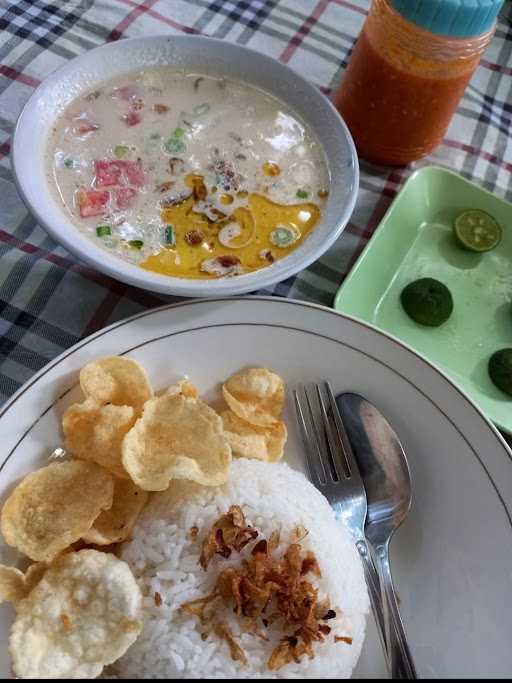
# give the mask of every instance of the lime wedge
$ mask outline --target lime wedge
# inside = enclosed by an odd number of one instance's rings
[[[502,236],[502,230],[500,226],[493,217],[481,210],[475,209],[462,212],[456,218],[454,224],[454,229],[455,235],[459,243],[463,248],[476,252],[486,252],[491,250],[497,246],[501,240]]]

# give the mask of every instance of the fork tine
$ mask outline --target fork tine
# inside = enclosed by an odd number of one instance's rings
[[[314,461],[315,461],[315,449],[312,444],[312,439],[309,433],[304,415],[304,411],[299,391],[294,389],[293,393],[296,411],[303,442],[305,448],[306,462],[309,478],[314,485],[318,487],[322,485],[317,473]],[[304,388],[302,390],[305,396]]]
[[[322,419],[327,437],[330,451],[332,464],[338,481],[345,479],[349,474],[348,464],[339,438],[335,438],[336,425],[333,425],[333,421],[329,418],[320,386],[317,383],[315,386],[318,397]]]
[[[362,478],[360,473],[358,464],[356,460],[353,452],[339,411],[329,382],[325,382],[326,391],[328,396],[330,408],[332,412],[338,433],[339,439],[348,467],[349,472],[351,477],[362,482]]]
[[[307,388],[304,388],[304,392],[309,412],[309,416],[315,443],[317,458],[317,463],[319,463],[321,470],[321,480],[323,476],[323,482],[333,481],[330,465],[327,458],[329,458],[316,422],[315,415],[312,402]]]

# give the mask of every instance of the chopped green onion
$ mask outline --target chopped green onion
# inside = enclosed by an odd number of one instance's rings
[[[117,158],[122,158],[127,155],[129,151],[129,147],[125,145],[116,145],[114,149],[114,153]]]
[[[206,114],[210,109],[210,105],[207,103],[203,103],[203,104],[195,106],[193,111],[196,116],[200,116]]]
[[[296,194],[297,197],[301,199],[306,199],[309,195],[309,193],[307,191],[299,189]]]
[[[183,137],[185,133],[185,131],[183,128],[179,127],[178,127],[175,129],[173,134],[174,138],[179,139]]]
[[[176,238],[174,226],[170,224],[168,224],[165,229],[165,242],[170,246],[175,246],[176,242]]]
[[[143,240],[130,240],[129,242],[128,240],[128,245],[133,248],[140,249],[141,249],[144,244]]]
[[[75,167],[75,163],[73,159],[69,158],[68,158],[64,161],[64,165],[68,168],[70,169]]]
[[[104,237],[111,236],[111,227],[108,225],[100,225],[96,227],[96,233],[98,237]]]
[[[180,153],[184,151],[186,147],[182,140],[174,138],[169,138],[164,144],[164,149],[168,152],[174,154]]]
[[[298,237],[297,233],[293,230],[289,228],[281,226],[273,230],[270,234],[270,239],[271,243],[278,247],[282,248],[287,247],[294,243]]]

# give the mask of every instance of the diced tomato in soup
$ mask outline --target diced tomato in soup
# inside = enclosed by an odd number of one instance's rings
[[[86,134],[93,132],[99,129],[100,127],[99,125],[92,122],[87,121],[80,124],[77,129],[79,134],[83,135]]]
[[[142,187],[144,184],[144,174],[141,161],[137,161],[133,162],[129,161],[124,161],[124,172],[128,181],[127,184],[132,185],[136,187]]]
[[[94,162],[95,170],[95,186],[98,188],[108,187],[116,185],[122,185],[120,186],[131,185],[137,187],[141,187],[144,183],[144,175],[141,161],[127,161],[121,160],[117,161],[97,160]]]
[[[103,215],[105,213],[110,197],[110,193],[105,190],[90,190],[80,189],[78,193],[78,201],[81,218],[84,218]]]
[[[142,118],[138,112],[131,108],[128,112],[121,117],[124,122],[125,122],[127,126],[132,127],[136,125],[141,122]]]
[[[94,121],[90,119],[88,114],[84,112],[84,113],[78,115],[73,118],[72,121],[74,125],[72,131],[75,135],[81,136],[86,135],[100,129],[100,125]]]
[[[137,194],[137,190],[135,188],[127,187],[125,188],[120,188],[113,191],[114,201],[117,208],[121,210],[124,210],[129,208],[133,205],[134,199]]]

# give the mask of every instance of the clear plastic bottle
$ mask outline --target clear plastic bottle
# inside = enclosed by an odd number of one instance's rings
[[[374,0],[335,99],[335,103],[350,129],[361,157],[373,163],[388,165],[404,165],[429,153],[442,141],[451,119],[484,51],[495,34],[496,17],[504,0]]]

